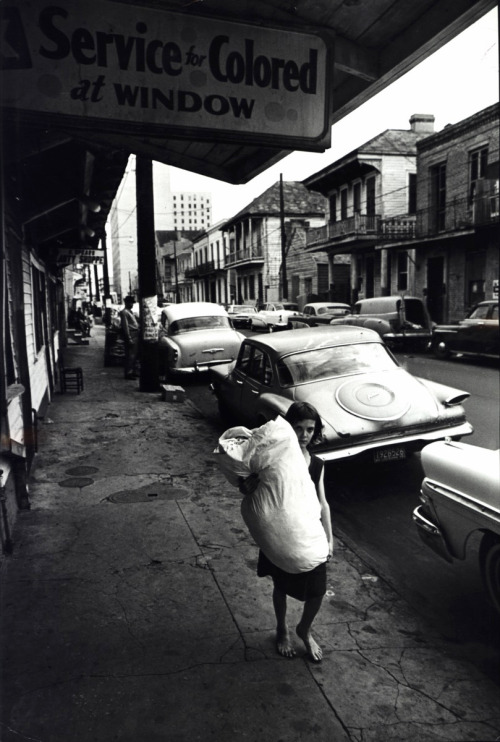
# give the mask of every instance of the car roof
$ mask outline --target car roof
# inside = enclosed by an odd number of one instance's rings
[[[315,347],[325,347],[331,345],[338,345],[353,344],[365,342],[375,342],[383,344],[381,337],[376,331],[370,329],[339,325],[335,326],[327,325],[319,327],[309,327],[301,329],[285,330],[263,336],[252,336],[243,342],[260,346],[263,349],[273,350],[281,355],[293,352],[309,349],[313,340]]]
[[[185,318],[204,316],[228,316],[227,312],[224,308],[217,304],[209,302],[187,302],[178,304],[172,304],[163,310],[170,322]]]
[[[315,308],[326,307],[343,307],[350,308],[350,305],[342,302],[337,302],[331,301],[333,302],[311,302],[306,304],[305,306],[310,306]]]

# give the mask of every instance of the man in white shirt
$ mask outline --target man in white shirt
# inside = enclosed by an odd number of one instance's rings
[[[124,371],[125,379],[137,379],[136,366],[138,353],[139,339],[139,319],[133,311],[134,297],[129,295],[125,297],[124,301],[125,307],[120,311],[121,319],[121,325],[125,348],[125,362]]]

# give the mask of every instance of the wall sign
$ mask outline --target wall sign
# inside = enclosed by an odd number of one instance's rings
[[[0,5],[1,49],[0,63],[3,79],[2,104],[5,108],[34,113],[73,117],[78,125],[123,132],[140,130],[145,136],[187,131],[196,132],[202,137],[264,143],[303,145],[307,149],[329,141],[328,71],[330,64],[330,46],[320,35],[287,29],[267,28],[189,14],[179,14],[107,0],[7,0]]]

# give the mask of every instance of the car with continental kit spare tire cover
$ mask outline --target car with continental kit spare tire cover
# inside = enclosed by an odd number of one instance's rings
[[[401,460],[434,440],[457,439],[472,433],[473,429],[466,419],[462,402],[470,396],[468,392],[412,376],[399,363],[376,332],[368,329],[327,325],[248,337],[243,341],[237,360],[212,368],[209,374],[212,390],[217,398],[220,412],[227,423],[255,427],[286,413],[290,405],[295,401],[310,402],[318,411],[323,421],[323,435],[313,452],[325,461],[347,459],[362,456],[370,461],[381,462]]]

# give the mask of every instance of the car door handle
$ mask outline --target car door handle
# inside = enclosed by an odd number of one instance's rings
[[[257,395],[259,395],[259,392],[256,390],[253,389],[251,390],[252,394]]]
[[[241,385],[243,385],[243,381],[241,380],[236,380],[236,384]]]

